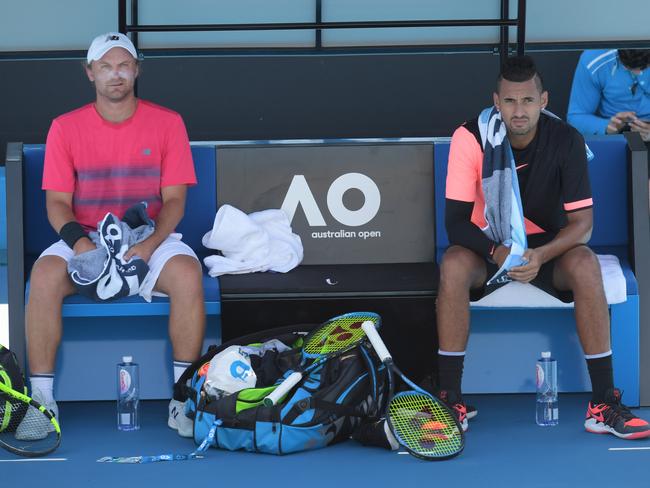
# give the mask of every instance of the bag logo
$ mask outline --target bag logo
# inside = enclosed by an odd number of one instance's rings
[[[251,366],[242,361],[235,361],[231,363],[230,370],[231,377],[244,381],[252,374],[252,370]]]

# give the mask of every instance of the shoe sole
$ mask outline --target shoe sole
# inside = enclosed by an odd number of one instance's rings
[[[640,439],[650,437],[650,430],[639,432],[634,432],[627,434],[623,434],[618,432],[610,426],[600,423],[589,423],[586,420],[585,425],[586,431],[591,433],[598,434],[611,434],[616,436],[619,438],[629,440]]]

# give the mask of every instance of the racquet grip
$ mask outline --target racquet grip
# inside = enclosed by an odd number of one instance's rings
[[[296,385],[300,382],[303,376],[301,372],[293,372],[272,392],[262,401],[265,406],[271,406],[276,405],[279,400],[285,395]]]
[[[385,345],[374,325],[372,321],[366,321],[362,323],[362,328],[366,334],[379,358],[383,362],[385,362],[392,359],[392,357]]]

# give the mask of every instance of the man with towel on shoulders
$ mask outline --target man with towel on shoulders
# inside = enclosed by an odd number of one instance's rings
[[[584,139],[575,128],[543,111],[548,104],[548,94],[532,59],[527,56],[510,57],[502,67],[493,96],[494,107],[484,110],[478,118],[466,122],[454,132],[451,143],[446,184],[445,224],[451,245],[442,259],[437,309],[439,382],[437,394],[455,410],[463,428],[467,429],[467,409],[461,394],[461,382],[465,352],[469,334],[469,300],[477,300],[513,280],[532,284],[565,302],[574,301],[578,335],[585,355],[592,386],[592,398],[588,405],[585,428],[592,433],[610,433],[622,438],[630,439],[650,436],[650,425],[630,412],[621,402],[621,392],[614,386],[608,308],[597,257],[586,245],[592,230],[592,200]]]

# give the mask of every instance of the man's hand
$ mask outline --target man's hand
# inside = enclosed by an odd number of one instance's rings
[[[97,249],[96,245],[87,237],[83,237],[78,239],[73,248],[74,254],[77,255]]]
[[[123,261],[128,261],[134,256],[140,257],[146,262],[148,263],[153,253],[158,246],[154,243],[148,239],[142,241],[129,248],[123,257]]]
[[[650,122],[641,120],[636,118],[629,123],[630,127],[630,131],[639,132],[643,140],[647,142],[650,141]]]
[[[508,274],[513,280],[524,283],[528,283],[536,277],[542,264],[543,264],[541,253],[535,249],[528,248],[524,253],[523,258],[529,262],[524,265],[511,268]]]
[[[607,134],[617,134],[622,130],[624,126],[632,121],[636,120],[636,116],[635,112],[629,111],[620,112],[611,117],[607,126],[606,131]]]
[[[496,248],[492,255],[493,261],[498,265],[499,269],[503,264],[510,252],[510,248],[501,244],[496,247]]]

